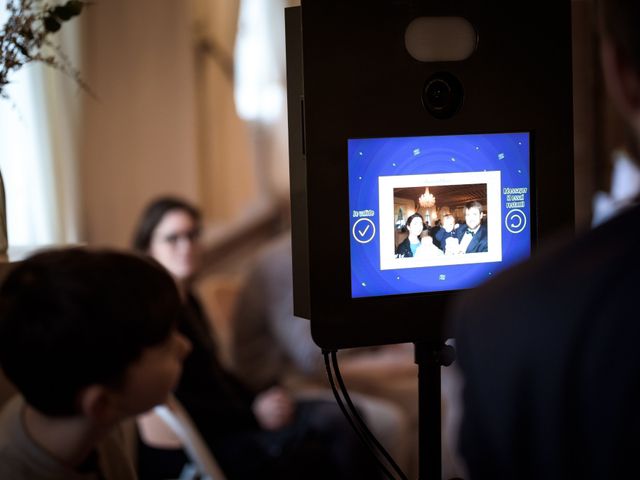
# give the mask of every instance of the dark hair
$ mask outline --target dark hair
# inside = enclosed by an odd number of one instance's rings
[[[408,229],[411,223],[414,218],[420,218],[424,229],[424,220],[421,214],[420,214],[416,212],[408,217],[406,222],[405,224],[407,229]]]
[[[148,253],[153,233],[162,219],[169,211],[176,210],[184,211],[190,215],[197,224],[201,219],[201,213],[196,207],[186,201],[176,197],[161,197],[150,202],[143,212],[136,227],[132,243],[132,247],[136,250],[143,253]]]
[[[10,272],[0,288],[0,367],[25,398],[26,402],[44,414],[52,416],[68,416],[77,414],[77,396],[81,389],[93,383],[116,388],[121,387],[127,368],[140,357],[144,349],[161,343],[169,337],[183,310],[175,283],[166,271],[154,261],[137,256],[111,251],[91,251],[76,248],[39,253],[22,262]]]
[[[602,24],[606,33],[627,58],[630,63],[636,70],[640,70],[640,30],[638,27],[638,22],[640,18],[640,3],[636,0],[598,0],[599,9],[602,19]]]
[[[468,202],[465,206],[465,210],[468,210],[472,208],[477,208],[481,214],[483,211],[483,207],[481,203],[477,201],[470,201],[472,202]]]

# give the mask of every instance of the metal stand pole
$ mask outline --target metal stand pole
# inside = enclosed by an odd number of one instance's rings
[[[419,480],[441,480],[442,476],[441,412],[441,366],[449,366],[455,358],[455,351],[452,347],[441,342],[425,342],[423,343],[415,343],[415,362],[418,366],[419,422]]]

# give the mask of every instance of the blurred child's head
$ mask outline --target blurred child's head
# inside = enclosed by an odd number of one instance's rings
[[[151,260],[112,251],[91,251],[76,248],[39,253],[22,262],[10,272],[0,288],[0,366],[28,404],[45,415],[56,417],[87,415],[99,421],[109,422],[144,411],[163,401],[179,379],[183,359],[190,348],[187,340],[176,332],[175,325],[183,311],[174,281],[161,267]]]

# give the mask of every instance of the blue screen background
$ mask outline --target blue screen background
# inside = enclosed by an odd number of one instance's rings
[[[432,136],[366,139],[349,139],[348,144],[350,241],[352,298],[454,290],[470,288],[476,286],[507,266],[529,256],[531,249],[530,178],[530,133]],[[502,206],[502,261],[498,262],[385,270],[380,270],[380,241],[378,177],[385,176],[485,171],[501,171],[500,195]],[[360,243],[355,239],[354,224],[360,219],[353,216],[353,211],[374,211],[369,218],[375,226],[375,236],[367,243]],[[510,188],[526,188],[523,207],[511,208],[506,191]],[[509,230],[505,221],[506,215],[525,215],[526,223],[525,229],[514,234]]]

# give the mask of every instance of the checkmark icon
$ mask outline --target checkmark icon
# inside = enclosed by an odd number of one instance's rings
[[[366,244],[371,242],[375,236],[376,228],[374,224],[371,219],[367,218],[361,218],[354,223],[351,231],[353,237],[357,243],[362,244]]]
[[[367,224],[363,230],[358,230],[359,235],[362,237],[364,237],[368,231],[370,227],[369,223],[368,226]]]

